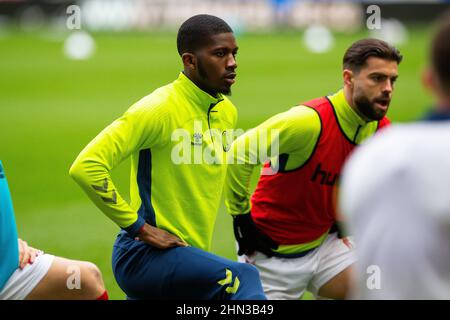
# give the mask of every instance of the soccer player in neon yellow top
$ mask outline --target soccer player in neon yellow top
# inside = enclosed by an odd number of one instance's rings
[[[236,109],[227,97],[235,80],[237,64],[235,58],[238,48],[231,28],[222,19],[209,15],[197,15],[185,21],[178,31],[177,45],[184,67],[177,80],[156,90],[136,103],[122,116],[101,132],[80,154],[70,169],[70,174],[80,185],[95,204],[122,229],[115,242],[113,253],[113,271],[120,286],[130,299],[266,299],[255,267],[225,259],[207,252],[210,248],[211,240],[226,173],[226,148],[222,143],[221,136],[234,129],[237,117]],[[126,203],[120,195],[108,173],[127,157],[131,157],[131,204]]]

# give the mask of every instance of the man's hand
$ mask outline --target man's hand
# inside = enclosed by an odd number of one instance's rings
[[[337,237],[342,240],[345,245],[350,249],[353,249],[353,246],[351,241],[349,238],[348,233],[342,221],[336,221],[332,226],[329,232],[330,233],[332,233],[336,232],[337,233]]]
[[[250,255],[256,251],[258,251],[264,254],[269,257],[273,256],[272,249],[278,249],[278,244],[260,230],[257,227],[254,223],[249,212],[246,214],[233,216],[233,221],[234,233],[239,246],[238,255],[244,255],[242,254]]]
[[[167,249],[173,247],[181,246],[185,247],[188,246],[186,243],[176,236],[164,230],[157,228],[145,223],[139,232],[136,239],[144,242],[154,247],[161,249]]]
[[[348,237],[344,237],[343,239],[342,237],[342,240],[345,246],[346,245],[349,249],[353,249],[353,245],[351,241]]]
[[[33,264],[37,256],[39,255],[40,251],[36,249],[29,246],[28,246],[27,242],[24,241],[20,239],[18,239],[19,253],[19,268],[22,269],[28,264]]]

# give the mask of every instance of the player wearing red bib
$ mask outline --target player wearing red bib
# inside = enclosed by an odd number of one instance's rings
[[[233,216],[235,236],[238,242],[241,259],[258,267],[265,292],[269,299],[299,299],[307,289],[317,296],[332,298],[346,298],[350,270],[355,260],[350,239],[346,238],[342,241],[336,231],[336,216],[334,199],[341,169],[346,159],[355,147],[382,127],[389,124],[389,120],[385,117],[392,97],[394,83],[398,75],[398,65],[402,58],[398,50],[383,41],[374,39],[364,39],[354,43],[344,55],[343,72],[344,87],[333,95],[311,100],[273,117],[241,136],[233,143],[231,151],[236,157],[235,164],[229,165],[226,190],[226,203],[229,213]],[[264,163],[264,169],[254,193],[250,200],[249,184],[252,171],[259,163]],[[256,155],[269,153],[270,157],[253,161]],[[261,143],[261,137],[267,137],[267,143]],[[256,145],[250,141],[259,141]]]

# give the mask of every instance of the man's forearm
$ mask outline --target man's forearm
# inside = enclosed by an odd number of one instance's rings
[[[79,156],[70,169],[69,174],[81,187],[98,208],[120,227],[125,230],[133,236],[137,234],[138,230],[141,228],[145,221],[140,217],[137,214],[121,196],[117,190],[106,167],[98,162],[93,160],[87,160],[87,157]]]

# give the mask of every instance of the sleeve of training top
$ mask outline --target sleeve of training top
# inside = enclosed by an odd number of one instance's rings
[[[229,152],[232,152],[233,159],[228,166],[227,176],[225,186],[225,203],[229,214],[234,215],[244,214],[250,212],[250,192],[249,188],[252,174],[255,167],[271,158],[275,158],[282,154],[295,155],[298,162],[297,167],[309,158],[320,134],[321,125],[319,116],[313,109],[303,106],[296,106],[285,112],[276,115],[237,138],[233,143]]]
[[[69,173],[74,180],[79,184],[98,208],[123,229],[134,237],[145,222],[143,218],[139,216],[121,196],[118,192],[110,176],[110,171],[133,153],[140,150],[157,146],[166,143],[163,139],[168,136],[165,132],[167,116],[165,110],[159,106],[153,106],[144,99],[133,106],[121,117],[108,126],[83,149],[71,167]]]

